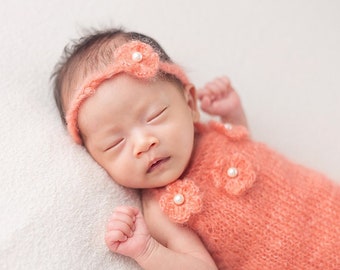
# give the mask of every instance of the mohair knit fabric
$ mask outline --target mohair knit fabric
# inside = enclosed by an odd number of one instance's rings
[[[189,166],[181,178],[167,186],[156,191],[163,212],[173,221],[190,227],[199,235],[220,269],[340,269],[340,187],[321,174],[291,162],[266,146],[252,141],[244,127],[227,125],[212,122],[207,125],[198,124],[195,151]]]

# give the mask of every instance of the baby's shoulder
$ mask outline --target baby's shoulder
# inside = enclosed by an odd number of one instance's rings
[[[239,141],[250,140],[250,134],[248,130],[245,126],[239,125],[234,125],[230,123],[223,123],[214,121],[210,121],[207,123],[197,123],[195,127],[198,134],[202,135],[200,136],[204,136],[207,134],[218,134],[222,136],[231,141],[235,141],[235,142]]]

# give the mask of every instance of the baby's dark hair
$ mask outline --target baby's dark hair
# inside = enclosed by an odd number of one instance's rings
[[[162,62],[173,62],[170,58],[159,44],[159,43],[152,38],[143,34],[135,32],[127,32],[120,28],[114,28],[112,29],[97,31],[99,30],[94,30],[77,40],[73,41],[65,47],[60,62],[56,65],[51,77],[53,84],[54,98],[62,120],[64,124],[66,124],[65,115],[66,108],[65,103],[69,102],[72,95],[79,85],[80,82],[85,79],[88,75],[106,68],[108,64],[112,62],[114,50],[121,45],[132,40],[137,40],[149,44],[158,54]]]

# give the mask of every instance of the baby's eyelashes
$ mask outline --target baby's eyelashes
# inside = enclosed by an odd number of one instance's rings
[[[105,148],[104,151],[105,152],[112,149],[117,147],[121,144],[123,143],[124,139],[125,138],[119,138],[117,139],[110,144],[109,143],[108,147]]]
[[[160,118],[162,117],[160,116],[163,116],[168,107],[165,107],[160,110],[158,110],[152,114],[151,115],[151,116],[147,118],[147,123],[152,123]]]

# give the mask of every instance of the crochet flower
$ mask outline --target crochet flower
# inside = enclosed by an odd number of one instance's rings
[[[242,195],[247,189],[251,188],[256,179],[256,173],[251,163],[240,154],[235,154],[225,160],[216,160],[214,165],[214,169],[212,169],[211,174],[213,178],[214,183],[217,188],[223,188],[229,193],[233,195]]]
[[[248,131],[246,127],[239,125],[234,125],[227,123],[228,124],[224,124],[217,122],[211,122],[210,125],[211,126],[217,131],[222,134],[223,134],[229,138],[230,139],[235,141],[243,139],[248,138]]]
[[[184,223],[188,221],[191,215],[195,214],[200,212],[202,207],[202,200],[199,188],[195,185],[193,181],[187,179],[185,180],[178,180],[171,184],[167,186],[165,192],[161,197],[159,202],[162,210],[171,220],[177,223]]]
[[[129,73],[139,78],[151,78],[155,76],[159,69],[159,57],[157,53],[153,49],[149,44],[143,43],[139,41],[131,41],[117,48],[114,54],[114,67],[118,67],[118,70],[115,70],[115,73],[120,72],[124,72]]]

